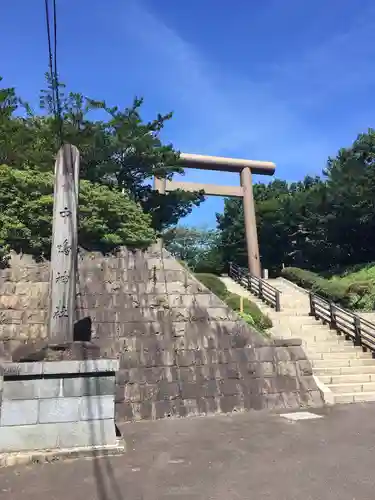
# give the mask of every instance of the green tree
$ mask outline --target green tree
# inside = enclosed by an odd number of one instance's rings
[[[375,131],[371,129],[365,134],[360,134],[354,142],[352,147],[340,150],[335,158],[330,158],[326,169],[324,173],[327,179],[327,187],[330,197],[330,217],[328,223],[328,237],[336,249],[336,263],[341,266],[346,266],[375,260],[375,147]]]
[[[254,192],[261,260],[264,267],[277,271],[282,265],[307,268],[312,270],[330,272],[341,268],[375,260],[375,131],[371,129],[366,133],[359,135],[351,147],[340,150],[335,158],[329,158],[322,177],[307,177],[302,181],[290,184],[277,180],[265,185],[254,185]],[[225,261],[233,260],[243,266],[247,265],[242,202],[238,200],[226,200],[223,214],[217,216],[218,225],[221,235],[222,249]]]
[[[318,178],[307,177],[304,181],[288,185],[285,181],[276,180],[266,185],[257,183],[254,187],[254,197],[256,209],[257,228],[262,266],[273,272],[279,271],[283,265],[298,265],[309,266],[315,249],[315,238],[322,242],[322,236],[314,227],[317,223],[315,210],[320,198],[324,199],[324,192],[325,184]],[[218,227],[220,234],[224,262],[234,261],[243,267],[247,267],[247,256],[245,234],[243,204],[241,199],[226,199],[223,214],[217,214]]]
[[[168,230],[163,233],[163,242],[167,249],[178,259],[185,262],[193,271],[201,273],[211,273],[220,274],[222,270],[222,263],[221,254],[219,248],[219,236],[217,231],[203,228],[177,226]]]
[[[99,184],[109,185],[121,192],[127,192],[132,199],[151,215],[151,223],[156,230],[160,230],[175,223],[203,201],[203,193],[187,193],[177,192],[161,195],[152,189],[151,182],[153,177],[170,178],[175,173],[183,173],[182,169],[178,162],[179,153],[170,144],[164,145],[160,139],[160,132],[173,114],[158,115],[155,120],[144,122],[139,112],[144,100],[136,98],[129,108],[109,107],[105,102],[86,98],[81,93],[65,92],[64,86],[60,84],[62,131],[64,140],[77,146],[81,154],[81,167],[80,178]],[[41,114],[36,113],[16,95],[15,89],[9,88],[0,89],[0,162],[19,169],[30,168],[40,171],[52,172],[55,155],[59,145],[58,138],[59,125],[52,113],[52,83],[47,79],[47,90],[41,92]],[[94,119],[99,114],[101,119]]]
[[[3,165],[0,168],[0,247],[13,249],[20,252],[32,254],[38,256],[48,256],[50,251],[52,227],[53,189],[53,174],[49,172],[38,172],[28,169],[21,170]],[[155,240],[155,233],[150,224],[152,218],[143,212],[140,206],[135,203],[129,196],[107,186],[93,183],[84,179],[80,184],[79,228],[79,244],[85,248],[108,251],[120,245],[139,248],[146,247]]]

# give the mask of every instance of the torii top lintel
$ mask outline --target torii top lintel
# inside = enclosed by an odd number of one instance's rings
[[[211,156],[193,154],[181,153],[180,156],[180,163],[183,167],[204,170],[212,170],[226,172],[240,173],[246,167],[250,168],[251,172],[255,174],[268,175],[273,175],[276,167],[274,163],[270,162],[230,158]]]

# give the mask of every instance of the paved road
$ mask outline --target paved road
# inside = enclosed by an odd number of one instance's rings
[[[206,417],[123,425],[122,430],[128,442],[129,450],[124,456],[109,459],[83,460],[0,469],[0,500],[7,500],[191,500],[253,500],[375,500],[375,403],[362,405],[343,406],[321,411],[325,418],[291,423],[274,414],[255,412],[230,416]]]

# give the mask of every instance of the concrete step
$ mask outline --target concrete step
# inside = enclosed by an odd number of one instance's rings
[[[313,327],[309,329],[295,328],[291,329],[292,333],[297,333],[301,336],[308,338],[316,337],[320,337],[325,340],[331,340],[339,338],[340,339],[344,340],[344,338],[337,335],[334,331],[327,329],[317,329]]]
[[[345,345],[335,344],[331,345],[327,343],[323,343],[314,344],[308,343],[307,347],[308,347],[307,351],[313,353],[319,354],[328,353],[328,354],[333,353],[345,353],[358,352],[362,353],[363,351],[359,348],[352,345]]]
[[[331,345],[335,344],[337,345],[342,344],[347,345],[343,342],[347,342],[347,344],[353,346],[353,343],[349,341],[344,341],[343,339],[332,334],[328,331],[315,331],[313,330],[309,332],[294,328],[283,327],[278,325],[274,325],[270,330],[270,334],[271,333],[278,337],[292,338],[300,338],[301,340],[310,344],[326,344]]]
[[[297,334],[301,336],[318,335],[324,335],[330,338],[332,337],[336,337],[331,331],[324,327],[320,328],[314,325],[307,325],[304,327],[300,325],[294,325],[286,323],[280,324],[275,325],[273,321],[275,329],[283,330],[292,334]]]
[[[329,342],[333,339],[332,338],[328,333],[328,335],[324,334],[309,334],[311,335],[303,334],[301,336],[300,332],[296,331],[293,332],[289,334],[283,334],[282,329],[280,332],[280,329],[277,335],[277,336],[281,336],[281,335],[286,338],[298,338],[300,339],[308,345],[313,344],[320,343]],[[277,331],[276,329],[275,336]]]
[[[309,317],[308,312],[304,309],[293,309],[286,310],[282,307],[281,311],[278,312],[273,309],[271,309],[268,313],[268,315],[276,318],[287,317]],[[314,319],[316,322],[315,318],[311,318]]]
[[[287,312],[286,314],[281,311],[282,312],[277,312],[272,309],[270,310],[269,310],[268,314],[276,319],[276,320],[283,321],[288,318],[291,322],[298,324],[311,324],[322,325],[322,323],[311,316],[305,311],[302,315],[289,315]]]
[[[308,306],[310,305],[309,298],[302,297],[302,298],[297,294],[291,294],[283,292],[281,296],[282,298],[282,304],[286,307],[295,307],[296,304],[305,305],[303,306]]]
[[[333,339],[332,340],[328,340],[320,342],[308,342],[309,345],[312,351],[320,352],[325,348],[326,348],[328,352],[330,348],[334,349],[336,347],[341,349],[342,348],[346,348],[350,349],[354,348],[353,343],[349,341],[345,341]]]
[[[273,322],[274,327],[282,330],[289,331],[294,334],[299,333],[297,334],[304,335],[323,335],[327,336],[331,338],[335,338],[338,336],[333,332],[325,327],[321,327],[314,325],[298,325],[285,322],[281,324],[276,324]]]
[[[325,359],[324,360],[320,359],[310,360],[312,365],[313,369],[317,368],[344,367],[352,367],[374,366],[375,368],[375,360],[371,358],[367,359],[358,358],[350,359]]]
[[[317,323],[314,321],[310,321],[309,317],[302,317],[293,316],[295,317],[288,316],[284,318],[279,317],[268,314],[268,315],[272,320],[274,325],[277,325],[281,327],[286,327],[294,329],[301,329],[302,324],[306,330],[309,327],[313,329],[316,327],[321,327],[317,330],[324,328],[327,331],[334,333],[336,332],[333,330],[329,330],[329,328],[324,325]]]
[[[323,338],[320,336],[312,336],[308,337],[298,334],[298,332],[290,333],[285,333],[279,331],[275,331],[269,332],[275,337],[283,338],[287,339],[292,338],[300,339],[302,342],[305,348],[310,345],[313,344],[321,344],[325,341],[329,342],[331,340],[329,339]]]
[[[352,393],[335,394],[334,399],[335,403],[340,403],[342,404],[349,403],[368,402],[375,401],[375,392],[356,392]]]
[[[335,384],[358,383],[375,382],[375,373],[352,373],[340,375],[318,375],[319,380],[325,384],[330,386],[332,384],[337,385]]]
[[[311,361],[316,360],[328,360],[326,361],[342,359],[344,360],[355,359],[372,359],[371,354],[360,351],[353,350],[348,352],[326,352],[322,353],[312,352],[308,349],[306,349],[306,354],[307,352],[308,357]]]
[[[375,360],[373,360],[373,364],[360,365],[354,366],[341,366],[316,367],[314,370],[314,374],[320,378],[322,376],[337,376],[344,375],[367,374],[375,374]]]
[[[331,330],[327,325],[324,325],[320,323],[315,322],[315,323],[304,322],[300,322],[302,323],[298,326],[300,330],[305,331],[321,331],[333,333],[337,335],[335,330]]]
[[[343,394],[363,392],[368,393],[375,392],[375,382],[354,383],[350,383],[330,384],[328,386],[332,392]]]

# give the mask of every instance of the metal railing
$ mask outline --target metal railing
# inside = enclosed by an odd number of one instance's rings
[[[344,309],[336,304],[325,299],[311,292],[309,293],[310,303],[310,315],[318,319],[322,320],[324,324],[329,324],[330,328],[336,330],[339,335],[344,334],[347,340],[352,340],[355,346],[361,346],[365,350],[369,349],[375,352],[375,324],[364,319],[352,312]]]
[[[272,307],[278,312],[281,310],[280,299],[281,292],[272,286],[265,280],[252,275],[246,270],[233,263],[229,263],[229,276],[235,281],[257,296]]]

